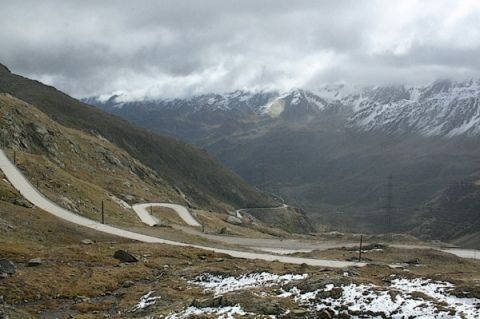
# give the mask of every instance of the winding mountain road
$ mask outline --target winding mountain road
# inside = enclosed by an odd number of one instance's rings
[[[186,224],[190,226],[196,227],[200,227],[201,225],[190,213],[184,206],[176,204],[164,203],[146,203],[142,204],[136,204],[131,207],[137,214],[142,221],[146,224],[150,226],[155,226],[159,221],[153,216],[148,212],[147,207],[163,207],[173,209]]]
[[[165,244],[196,248],[226,254],[232,257],[250,259],[257,259],[269,261],[278,261],[286,263],[299,264],[304,263],[313,266],[340,268],[354,266],[364,266],[366,263],[348,262],[344,261],[326,260],[285,256],[281,256],[265,253],[257,253],[209,247],[184,243],[141,234],[129,231],[97,222],[81,216],[73,212],[61,207],[44,196],[35,188],[12,162],[8,158],[3,150],[0,150],[0,168],[14,188],[18,190],[22,196],[37,207],[57,217],[72,223],[105,233],[143,242]],[[153,205],[160,205],[166,207],[172,208],[178,212],[177,205],[165,203],[153,203]],[[137,208],[144,214],[149,204],[143,204]],[[149,219],[144,215],[144,219]]]

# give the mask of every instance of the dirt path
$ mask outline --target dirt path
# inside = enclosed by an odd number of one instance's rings
[[[332,241],[334,240],[324,241],[320,241],[293,239],[263,238],[255,238],[228,236],[223,235],[207,234],[202,233],[195,229],[178,225],[177,228],[187,233],[211,240],[234,245],[239,245],[265,252],[268,252],[282,255],[299,252],[310,252],[314,250],[325,250],[335,248],[358,246],[358,242]],[[387,244],[393,248],[412,249],[434,249],[450,253],[462,258],[480,259],[480,250],[453,248],[445,248],[432,246],[409,244],[411,245],[401,244]],[[370,243],[365,241],[364,246]]]

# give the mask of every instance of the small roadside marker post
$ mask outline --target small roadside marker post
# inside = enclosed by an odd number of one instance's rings
[[[363,239],[363,235],[361,235],[360,239],[359,254],[358,261],[361,262],[362,254],[362,249]]]
[[[104,223],[104,202],[102,199],[101,212],[101,219],[103,225]]]

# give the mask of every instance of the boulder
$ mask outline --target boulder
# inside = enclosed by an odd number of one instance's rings
[[[136,257],[127,252],[123,250],[118,250],[114,253],[113,257],[123,262],[137,262],[138,260]]]
[[[414,259],[410,259],[404,262],[407,264],[410,265],[417,265],[421,263],[420,259],[418,258],[412,258]]]
[[[328,308],[323,310],[318,314],[317,318],[320,319],[328,319],[333,318],[334,314],[334,312],[330,309]]]
[[[221,296],[217,296],[219,297],[209,298],[193,299],[191,306],[199,308],[210,308],[210,307],[214,308],[219,307],[223,305],[223,297]]]
[[[291,282],[283,286],[284,290],[288,291],[294,288],[294,287],[298,289],[303,293],[309,292],[317,290],[321,290],[325,293],[325,297],[331,297],[332,291],[326,292],[323,291],[328,284],[333,284],[336,288],[341,286],[350,284],[352,281],[352,279],[348,277],[334,278],[327,278],[311,276],[311,277],[301,281],[302,282]],[[339,292],[337,291],[332,293],[334,294]]]
[[[317,295],[317,299],[320,301],[327,298],[338,299],[343,296],[343,289],[339,287],[335,287],[330,290],[325,291],[320,291]]]
[[[27,264],[27,267],[33,267],[38,266],[42,264],[43,264],[43,262],[41,258],[37,257],[37,258],[30,259]]]
[[[299,318],[306,318],[308,315],[308,311],[305,309],[294,309],[291,311],[292,317]]]
[[[272,316],[278,316],[284,313],[286,311],[280,305],[278,301],[274,300],[269,300],[269,302],[265,302],[264,300],[260,299],[254,299],[247,305],[245,305],[246,310],[250,312],[252,312],[263,315]]]
[[[347,310],[344,310],[340,311],[340,312],[337,317],[340,319],[350,319],[351,317],[348,312]]]
[[[229,223],[235,225],[240,225],[242,224],[242,220],[239,218],[235,216],[232,216],[228,215],[226,221]]]
[[[16,198],[13,200],[13,204],[27,208],[33,208],[34,205],[32,204],[28,201],[23,198]]]
[[[16,271],[15,265],[10,261],[6,259],[0,259],[0,274],[13,275]]]
[[[83,239],[82,241],[81,239],[81,243],[87,245],[95,244],[93,243],[95,242],[89,239]]]

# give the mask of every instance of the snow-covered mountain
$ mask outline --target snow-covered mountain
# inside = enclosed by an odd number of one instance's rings
[[[471,80],[460,82],[440,80],[429,85],[421,86],[401,86],[354,87],[343,84],[323,86],[315,90],[294,89],[286,92],[270,91],[251,92],[240,90],[224,94],[208,94],[186,98],[133,101],[124,101],[121,95],[114,95],[109,98],[89,98],[84,101],[96,105],[108,111],[121,114],[137,112],[154,112],[159,116],[191,116],[200,114],[204,117],[214,113],[220,122],[224,118],[241,120],[262,117],[280,118],[293,120],[307,116],[322,116],[322,112],[337,108],[342,108],[348,111],[344,126],[371,132],[377,131],[392,134],[410,133],[425,136],[480,136],[480,80]]]
[[[421,87],[412,87],[398,86],[367,88],[363,90],[358,94],[348,96],[342,99],[342,103],[352,105],[354,113],[349,119],[349,125],[358,127],[364,130],[371,131],[379,130],[391,133],[418,133],[424,136],[442,136],[449,137],[461,135],[470,136],[476,136],[480,134],[480,107],[479,103],[480,91],[480,80],[460,82],[454,82],[447,80],[441,80],[429,85]]]

